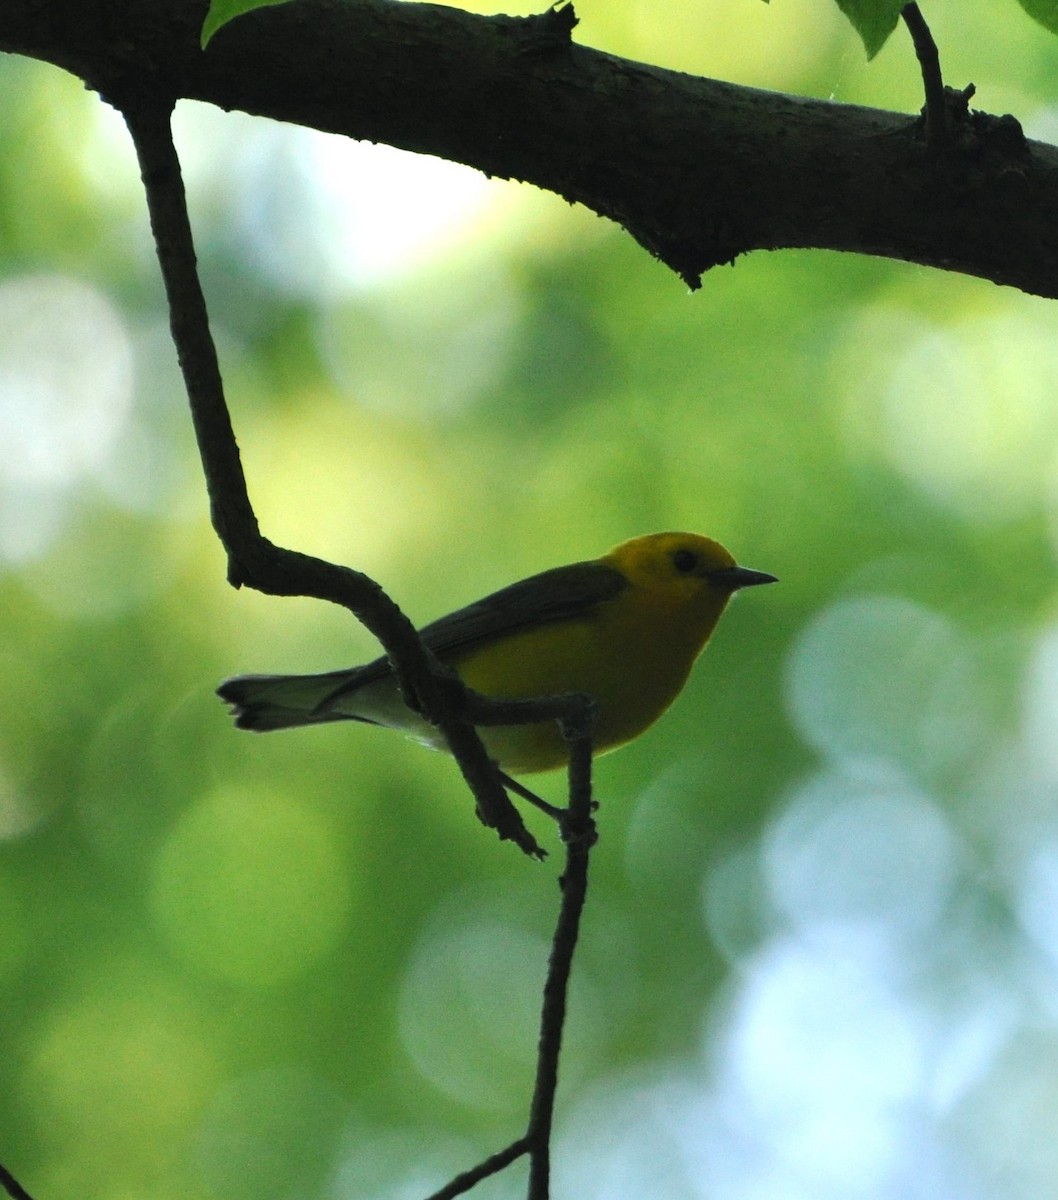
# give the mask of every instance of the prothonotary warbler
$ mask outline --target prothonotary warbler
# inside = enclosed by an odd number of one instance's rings
[[[551,569],[511,585],[423,627],[420,633],[428,647],[472,688],[489,697],[516,699],[577,692],[590,694],[598,702],[592,742],[597,753],[628,743],[654,723],[678,695],[734,591],[776,581],[774,576],[737,565],[731,554],[718,542],[696,534],[666,532],[625,541],[599,559]],[[239,728],[262,731],[345,720],[368,722],[398,729],[433,747],[445,748],[438,730],[404,705],[386,657],[361,666],[321,674],[240,676],[223,682],[217,693],[231,705]],[[487,750],[503,771],[518,774],[548,770],[566,764],[569,750],[555,722],[480,729]]]

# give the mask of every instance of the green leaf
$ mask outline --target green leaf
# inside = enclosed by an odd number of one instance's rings
[[[241,14],[260,8],[289,2],[289,0],[211,0],[210,8],[203,25],[201,36],[201,44],[204,49],[210,40],[219,29]]]
[[[1058,34],[1058,0],[1018,0],[1021,6],[1027,14],[1037,21],[1050,31]]]
[[[902,9],[906,0],[836,0],[838,6],[854,27],[862,39],[869,59],[873,58],[883,46],[897,24]]]

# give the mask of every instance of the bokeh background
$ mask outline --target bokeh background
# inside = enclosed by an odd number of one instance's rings
[[[555,1195],[570,1200],[1035,1200],[1058,1189],[1058,306],[989,284],[895,263],[821,253],[760,254],[710,274],[694,296],[614,227],[553,197],[444,163],[184,104],[176,118],[208,295],[255,505],[271,538],[370,571],[421,621],[524,575],[659,528],[699,529],[783,582],[737,600],[679,704],[646,738],[598,764],[601,834],[576,976],[558,1113]],[[128,140],[115,114],[55,68],[0,58],[0,1159],[42,1200],[413,1200],[520,1133],[527,1113],[540,983],[557,900],[556,863],[534,865],[479,826],[451,763],[376,729],[334,727],[260,739],[234,732],[212,687],[241,670],[325,670],[374,656],[370,637],[337,609],[229,590],[207,511]],[[631,57],[774,89],[911,111],[920,105],[917,65],[902,30],[872,64],[830,0],[580,1],[580,40]],[[1032,136],[1058,138],[1058,44],[1008,0],[925,0],[951,84],[976,83],[981,108],[1018,114]],[[488,1200],[524,1192],[520,1166],[477,1189]]]

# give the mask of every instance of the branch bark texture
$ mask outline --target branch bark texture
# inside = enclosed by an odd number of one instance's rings
[[[0,8],[0,48],[48,61],[72,72],[106,97],[142,88],[159,97],[189,98],[462,162],[491,175],[527,181],[612,218],[693,286],[707,269],[755,249],[822,248],[880,255],[975,275],[1048,297],[1058,297],[1058,148],[1025,140],[1016,119],[968,112],[941,153],[929,152],[921,120],[900,114],[758,91],[624,60],[573,43],[571,10],[525,19],[474,16],[456,9],[386,0],[305,0],[255,11],[221,30],[204,52],[198,44],[206,0],[26,0]]]

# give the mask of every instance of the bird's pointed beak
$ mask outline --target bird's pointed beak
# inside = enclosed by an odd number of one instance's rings
[[[709,572],[708,578],[713,582],[732,591],[748,587],[777,582],[777,577],[771,574],[736,565],[728,568],[723,568]]]

